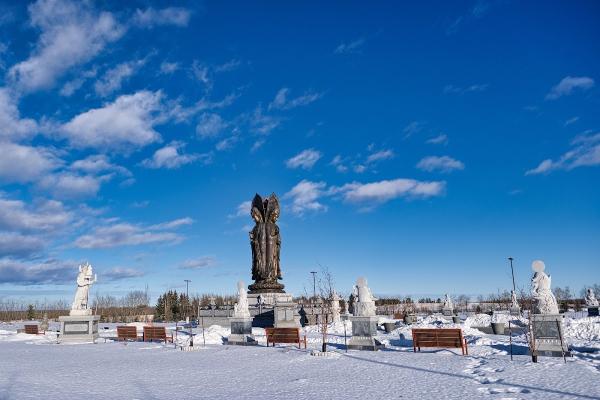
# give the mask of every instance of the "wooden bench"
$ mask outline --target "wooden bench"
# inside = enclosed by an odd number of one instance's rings
[[[119,341],[123,340],[124,341],[132,340],[130,341],[138,341],[137,330],[136,326],[117,326],[117,340]]]
[[[306,335],[301,340],[300,332],[300,328],[272,328],[265,328],[267,341],[267,348],[271,342],[274,348],[276,343],[297,343],[300,349],[303,341],[305,350],[307,346]]]
[[[413,349],[416,353],[417,349],[421,352],[421,347],[428,348],[461,348],[463,355],[468,355],[467,343],[464,337],[461,329],[424,329],[412,328],[413,345]]]
[[[36,335],[40,334],[44,334],[44,332],[40,332],[39,330],[39,326],[34,324],[26,324],[28,325],[24,325],[24,332],[27,334],[32,334]]]
[[[173,338],[172,333],[168,336],[167,335],[165,327],[145,326],[143,329],[143,342],[150,342],[155,340],[167,342],[173,342]]]

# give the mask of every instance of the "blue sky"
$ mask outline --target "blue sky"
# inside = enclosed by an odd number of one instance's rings
[[[281,218],[283,284],[296,295],[311,287],[309,271],[329,268],[341,293],[348,292],[358,276],[366,276],[373,291],[381,295],[480,294],[511,288],[507,256],[514,256],[518,286],[527,287],[533,259],[544,259],[555,284],[579,289],[600,280],[600,91],[600,5],[593,1],[530,3],[503,1],[429,2],[420,4],[229,2],[78,2],[41,0],[0,4],[0,296],[70,299],[77,264],[89,259],[99,276],[96,292],[117,295],[148,285],[154,295],[168,288],[183,289],[183,279],[191,279],[192,292],[233,293],[238,279],[251,280],[248,202],[256,194],[278,193],[283,207]]]

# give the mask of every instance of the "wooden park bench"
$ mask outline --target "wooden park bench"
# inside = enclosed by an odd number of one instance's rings
[[[120,341],[127,341],[129,340],[134,341],[138,341],[137,330],[136,326],[117,326],[117,340]]]
[[[165,343],[169,342],[173,343],[173,337],[172,333],[167,336],[165,327],[149,326],[144,326],[143,331],[143,342],[150,342],[155,340],[160,341],[164,341]]]
[[[39,330],[39,326],[34,324],[27,324],[29,325],[24,325],[24,332],[27,334],[33,334],[37,335],[40,334],[44,334],[44,332],[40,332]]]
[[[417,349],[421,352],[421,347],[428,348],[461,348],[463,355],[468,355],[467,343],[464,337],[461,329],[424,329],[412,328],[413,345],[413,349],[416,353]]]
[[[306,335],[301,340],[300,333],[300,328],[272,328],[265,328],[267,341],[267,348],[271,342],[274,348],[276,343],[297,343],[300,349],[303,341],[305,350],[307,346]]]

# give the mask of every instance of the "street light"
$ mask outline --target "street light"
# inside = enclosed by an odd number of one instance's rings
[[[188,279],[183,280],[186,282],[186,302],[187,300],[186,307],[186,316],[187,318],[187,314],[190,303],[189,300],[189,283],[192,281]]]
[[[516,292],[516,289],[514,273],[513,264],[513,257],[509,257],[508,259],[510,262],[512,276],[513,288],[513,292],[517,293]]]
[[[313,275],[313,301],[316,301],[316,277],[317,271],[313,271],[309,272]]]

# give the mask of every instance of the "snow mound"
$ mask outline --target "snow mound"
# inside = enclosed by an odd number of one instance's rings
[[[564,325],[565,336],[570,339],[573,339],[585,341],[596,341],[600,340],[600,317],[588,317],[577,319],[565,318]]]

